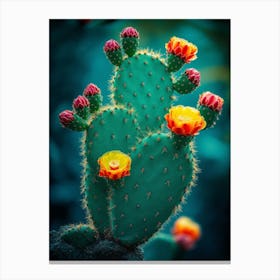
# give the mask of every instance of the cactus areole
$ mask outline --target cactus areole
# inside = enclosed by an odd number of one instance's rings
[[[193,143],[196,137],[203,134],[206,129],[213,125],[221,111],[223,100],[215,95],[203,95],[196,108],[181,106],[173,106],[174,93],[189,94],[200,85],[200,75],[198,70],[192,68],[184,72],[181,78],[176,81],[172,73],[196,58],[197,46],[183,39],[172,37],[166,45],[166,55],[143,49],[138,49],[139,33],[134,27],[127,27],[120,34],[120,43],[112,39],[105,43],[104,51],[109,61],[115,66],[112,80],[110,81],[111,95],[111,104],[102,105],[101,91],[98,86],[91,83],[82,91],[83,95],[74,100],[73,111],[64,111],[60,116],[60,121],[63,127],[82,132],[83,177],[82,182],[83,205],[86,211],[88,224],[84,225],[73,225],[61,229],[61,242],[66,242],[72,249],[87,250],[88,246],[97,247],[111,242],[128,250],[134,250],[158,232],[171,215],[175,214],[184,199],[186,192],[194,185],[198,168],[194,152]],[[114,253],[108,253],[107,259],[115,259]],[[114,252],[113,248],[106,248],[106,252]],[[67,253],[59,257],[69,259]],[[126,254],[127,258],[133,259],[130,254]],[[207,125],[207,121],[211,121],[211,125]]]

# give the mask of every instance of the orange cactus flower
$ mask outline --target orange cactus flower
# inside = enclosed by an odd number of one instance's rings
[[[99,177],[105,177],[111,180],[117,180],[130,175],[131,163],[131,158],[127,155],[118,150],[115,150],[104,153],[98,160],[98,164],[100,165]]]
[[[188,250],[194,247],[195,243],[197,242],[201,235],[201,230],[199,224],[198,224],[190,219],[190,218],[182,216],[183,217],[178,218],[174,224],[172,231],[172,233],[177,243],[178,244],[186,250]]]
[[[182,235],[187,235],[191,236],[194,240],[198,240],[200,238],[201,234],[201,232],[199,224],[198,224],[189,218],[184,216],[177,219],[172,230],[173,235],[179,235],[184,234]]]
[[[176,37],[172,37],[169,42],[165,45],[167,52],[180,57],[181,58],[186,62],[184,63],[188,63],[196,59],[197,57],[196,55],[198,50],[196,46],[186,40]]]
[[[165,120],[166,118],[168,128],[174,133],[177,134],[185,136],[193,136],[198,134],[198,132],[206,127],[206,122],[197,109],[191,107],[179,105],[178,106],[174,106],[169,109],[169,113],[165,115]]]

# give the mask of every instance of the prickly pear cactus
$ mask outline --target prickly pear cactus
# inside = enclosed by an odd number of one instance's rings
[[[193,147],[193,142],[199,132],[214,125],[222,109],[223,99],[209,92],[204,93],[200,96],[197,108],[172,105],[175,93],[189,94],[200,85],[200,73],[194,68],[187,69],[177,80],[173,76],[173,72],[178,71],[184,64],[196,59],[197,47],[184,39],[172,37],[166,45],[167,57],[155,52],[144,49],[137,50],[140,37],[138,31],[131,27],[127,27],[121,33],[121,46],[115,39],[105,42],[104,51],[109,61],[115,66],[112,80],[110,81],[111,95],[111,103],[103,107],[100,89],[94,84],[87,85],[82,95],[74,100],[73,109],[62,112],[59,117],[62,125],[75,131],[82,131],[83,178],[82,183],[83,205],[87,213],[88,225],[71,226],[61,229],[61,240],[80,250],[85,250],[89,245],[102,240],[109,240],[128,249],[134,249],[139,245],[144,243],[157,232],[172,214],[176,212],[185,195],[194,183],[198,169]]]

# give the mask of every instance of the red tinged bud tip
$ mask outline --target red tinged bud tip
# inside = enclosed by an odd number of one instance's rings
[[[74,119],[74,115],[73,111],[67,110],[64,111],[59,114],[59,118],[62,125],[65,126],[69,125]]]
[[[131,37],[139,38],[139,34],[137,30],[132,27],[127,27],[121,32],[121,36],[122,38]]]
[[[192,68],[188,69],[185,72],[185,73],[190,81],[197,86],[199,86],[200,82],[200,74],[196,69]]]
[[[201,95],[200,96],[199,100],[199,104],[207,107],[215,111],[216,111],[220,112],[222,109],[224,101],[221,97],[210,92],[206,92]]]
[[[83,95],[84,94],[86,97],[98,94],[100,94],[101,91],[100,90],[97,86],[91,83],[84,89]]]
[[[83,96],[78,96],[73,102],[73,107],[76,109],[81,109],[89,106],[90,104],[87,98]]]
[[[112,39],[110,40],[109,40],[105,43],[104,47],[104,51],[107,52],[115,51],[116,50],[120,49],[120,46],[118,42]]]

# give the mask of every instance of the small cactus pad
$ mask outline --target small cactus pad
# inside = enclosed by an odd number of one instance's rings
[[[192,68],[193,69],[187,69],[181,76],[173,85],[173,88],[178,92],[182,94],[185,94],[190,93],[198,87],[200,83],[200,74],[197,70]]]
[[[85,225],[81,224],[82,225],[70,226],[64,227],[61,237],[64,241],[73,246],[77,248],[82,249],[94,243],[97,239],[97,232],[91,227],[89,225]]]
[[[95,85],[91,83],[84,89],[83,95],[87,98],[90,103],[90,113],[95,113],[100,108],[102,101],[101,90]]]
[[[89,215],[89,220],[93,219],[93,222],[98,231],[102,235],[109,231],[110,227],[109,210],[109,190],[106,179],[99,176],[99,172],[100,168],[97,160],[105,153],[112,150],[120,150],[125,153],[129,153],[131,147],[135,145],[138,136],[137,121],[134,113],[130,110],[117,107],[105,107],[95,115],[91,122],[84,139],[81,149],[85,151],[84,168],[84,179],[83,186],[85,194],[84,203]]]
[[[168,54],[167,61],[168,69],[167,67],[169,73],[170,72],[174,72],[180,70],[185,63],[183,59],[182,58],[177,56],[173,54]]]
[[[87,98],[83,96],[78,96],[73,102],[73,107],[76,113],[82,118],[86,120],[88,119],[90,111],[89,108],[90,104]]]
[[[206,128],[213,127],[218,119],[221,113],[224,101],[221,97],[210,92],[206,92],[200,95],[197,107],[201,114],[204,118],[206,120],[207,124]]]
[[[134,246],[144,242],[160,229],[162,225],[168,218],[180,203],[194,176],[196,171],[196,165],[191,145],[179,149],[174,145],[172,135],[156,133],[143,139],[141,143],[137,145],[136,150],[131,153],[132,163],[131,176],[125,178],[124,183],[117,188],[112,188],[112,215],[113,237],[125,245]]]
[[[87,129],[88,127],[87,121],[82,118],[77,114],[76,115],[73,111],[67,110],[65,110],[59,114],[60,123],[61,123],[63,127],[68,128],[75,131],[83,131]]]
[[[118,42],[114,40],[110,39],[112,40],[107,41],[104,46],[104,51],[107,57],[113,65],[118,66],[120,66],[122,62],[122,54],[120,46]]]
[[[135,109],[139,125],[143,133],[146,131],[156,131],[162,128],[164,114],[166,113],[171,105],[173,99],[172,80],[170,74],[167,72],[165,64],[154,54],[150,53],[139,53],[134,56],[123,61],[122,66],[117,70],[112,82],[113,94],[113,98],[117,105],[120,104],[126,107]]]
[[[121,33],[121,39],[123,48],[126,54],[130,57],[134,55],[138,47],[139,43],[139,34],[137,30],[132,27],[126,27]]]

